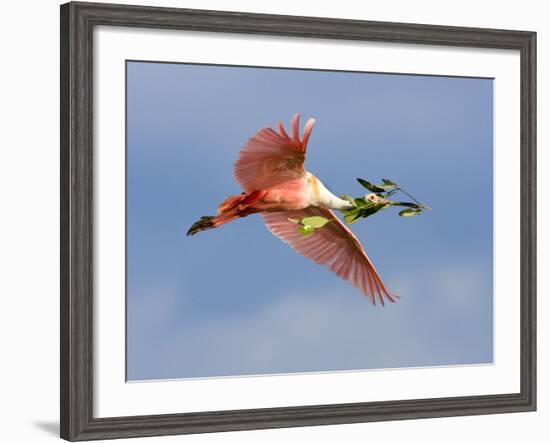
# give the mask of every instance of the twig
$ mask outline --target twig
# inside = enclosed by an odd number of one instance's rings
[[[424,207],[424,205],[423,205],[417,200],[409,193],[402,188],[400,187],[396,188],[408,196],[421,207]]]

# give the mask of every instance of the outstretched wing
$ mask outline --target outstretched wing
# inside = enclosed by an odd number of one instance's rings
[[[301,177],[305,174],[304,163],[307,143],[314,124],[314,119],[309,119],[305,125],[302,138],[299,137],[299,113],[292,118],[290,136],[286,132],[281,123],[278,124],[278,133],[270,128],[263,128],[252,137],[241,150],[234,169],[234,176],[245,192],[261,191],[289,180]]]
[[[338,218],[330,209],[317,207],[310,207],[302,210],[266,213],[261,214],[269,230],[275,235],[288,244],[298,253],[322,265],[326,266],[341,278],[350,282],[371,299],[372,303],[376,305],[376,296],[383,305],[385,298],[393,303],[398,297],[390,293],[381,279],[357,238]],[[299,219],[312,216],[323,216],[331,221],[323,227],[315,230],[313,234],[305,236],[298,232],[296,224],[287,219]]]

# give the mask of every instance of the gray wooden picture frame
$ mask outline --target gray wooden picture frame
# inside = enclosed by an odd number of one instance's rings
[[[60,120],[61,142],[61,301],[60,305],[61,321],[61,437],[71,441],[319,425],[527,411],[536,410],[536,33],[532,32],[288,16],[88,3],[68,3],[61,6],[61,109]],[[260,409],[99,418],[93,417],[93,207],[93,104],[92,100],[93,28],[98,25],[289,36],[293,37],[373,41],[519,50],[521,61],[521,144],[518,156],[521,160],[521,310],[520,393],[395,401],[373,402]]]

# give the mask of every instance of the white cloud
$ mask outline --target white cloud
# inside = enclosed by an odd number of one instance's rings
[[[390,282],[393,289],[404,296],[397,304],[374,308],[367,299],[359,296],[353,288],[340,292],[327,288],[306,293],[286,293],[260,308],[255,315],[241,314],[218,316],[202,323],[186,326],[184,316],[179,319],[179,325],[167,341],[143,343],[139,358],[131,360],[131,378],[174,378],[190,376],[210,376],[357,369],[485,362],[490,360],[491,351],[488,344],[493,338],[475,334],[492,329],[490,303],[490,286],[482,271],[470,263],[430,271],[427,277],[418,270],[402,275],[399,281]],[[173,295],[155,299],[158,303],[168,302],[164,308],[152,307],[150,297],[143,298],[144,307],[132,310],[135,317],[145,316],[145,324],[150,316],[159,315],[159,328],[170,316],[170,300],[175,300]]]

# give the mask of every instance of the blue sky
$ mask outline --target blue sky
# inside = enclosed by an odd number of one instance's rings
[[[127,373],[128,380],[243,375],[485,363],[493,362],[492,242],[492,123],[493,83],[485,79],[128,62],[127,73]],[[283,121],[286,127],[295,112],[317,120],[309,143],[306,168],[317,176],[336,194],[362,195],[365,191],[355,180],[356,176],[377,182],[381,177],[393,179],[434,210],[412,219],[397,217],[397,211],[387,210],[352,226],[388,287],[402,297],[397,304],[373,307],[353,286],[297,254],[267,231],[259,216],[252,216],[188,238],[184,233],[201,215],[212,215],[224,197],[241,192],[231,173],[240,147],[259,129]]]

